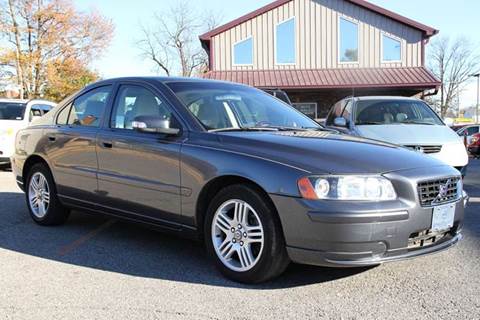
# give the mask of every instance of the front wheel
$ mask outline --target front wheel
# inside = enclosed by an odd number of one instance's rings
[[[242,185],[234,185],[224,189],[217,194],[210,204],[205,225],[205,234],[207,250],[222,273],[233,280],[246,283],[257,283],[269,280],[281,274],[288,265],[289,261],[286,251],[282,230],[275,210],[267,199],[253,187]]]
[[[69,211],[60,203],[57,197],[53,178],[48,167],[42,164],[37,164],[32,167],[28,175],[26,189],[26,196],[27,204],[31,217],[37,224],[46,226],[63,224],[67,219],[69,215]]]

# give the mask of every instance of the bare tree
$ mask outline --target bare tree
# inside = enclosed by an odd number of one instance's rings
[[[149,60],[155,64],[157,71],[168,75],[180,75],[185,77],[189,77],[204,70],[209,60],[199,42],[198,35],[214,28],[218,25],[219,20],[216,15],[211,13],[202,15],[197,14],[192,6],[192,2],[180,1],[171,7],[165,12],[153,14],[153,22],[149,25],[141,24],[140,27],[141,38],[136,42],[143,58]]]
[[[474,47],[467,39],[461,38],[452,41],[447,37],[443,37],[438,39],[431,44],[429,49],[428,62],[429,69],[437,76],[442,83],[439,94],[432,99],[433,104],[437,107],[442,117],[445,117],[453,106],[460,93],[464,90],[466,83],[469,79],[470,75],[480,70],[480,56],[475,52]]]

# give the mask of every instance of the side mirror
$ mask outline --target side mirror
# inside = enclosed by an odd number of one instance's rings
[[[338,117],[334,119],[334,126],[341,127],[347,127],[347,122],[345,118],[341,117]]]
[[[140,132],[153,133],[157,133],[164,134],[170,136],[176,136],[180,134],[180,129],[176,128],[170,128],[170,120],[155,116],[140,116],[136,117],[132,123],[132,128]]]

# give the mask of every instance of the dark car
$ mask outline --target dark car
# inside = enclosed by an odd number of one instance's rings
[[[107,214],[202,239],[214,262],[225,275],[235,280],[249,283],[265,281],[282,273],[290,262],[329,266],[365,266],[427,254],[451,247],[460,239],[466,199],[459,171],[435,159],[392,145],[326,131],[316,123],[286,104],[261,91],[243,85],[195,79],[161,78],[124,78],[99,82],[89,86],[67,99],[34,126],[23,130],[17,135],[13,169],[17,182],[24,189],[31,217],[39,225],[56,225],[66,222],[70,209],[76,208],[96,214]]]

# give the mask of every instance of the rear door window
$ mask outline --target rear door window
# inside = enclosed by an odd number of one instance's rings
[[[75,126],[99,127],[101,122],[100,122],[104,112],[107,102],[112,90],[112,86],[103,86],[94,89],[78,97],[74,100],[67,124]]]

